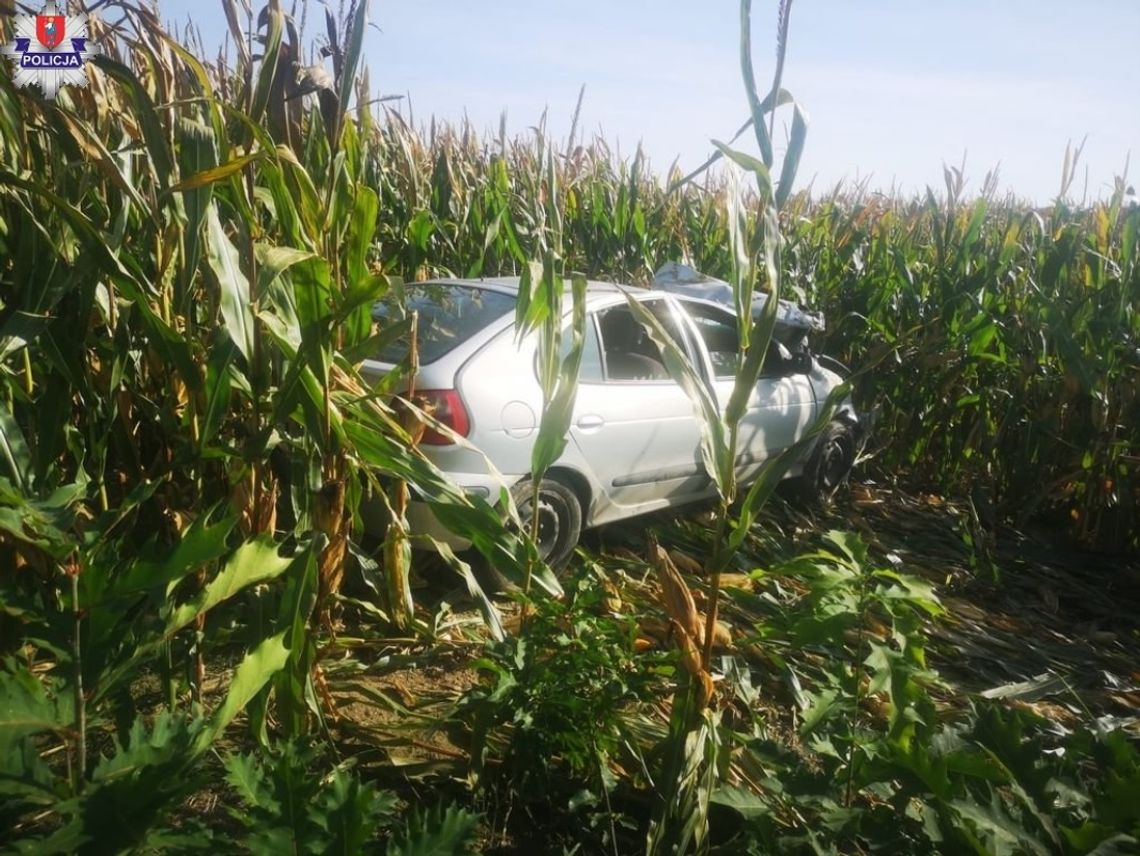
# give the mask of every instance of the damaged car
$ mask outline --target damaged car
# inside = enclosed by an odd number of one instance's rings
[[[429,428],[419,448],[463,490],[494,502],[504,481],[525,521],[538,505],[540,554],[555,568],[567,561],[584,529],[715,497],[715,487],[702,462],[700,422],[688,393],[668,373],[662,355],[627,303],[627,294],[651,312],[682,348],[721,408],[726,406],[734,386],[738,355],[738,328],[728,285],[674,264],[660,270],[652,289],[626,288],[611,283],[589,282],[587,292],[585,338],[576,397],[566,448],[535,490],[528,472],[541,416],[542,396],[536,369],[537,333],[518,340],[514,327],[519,278],[447,279],[406,285],[403,306],[378,303],[373,316],[382,323],[403,311],[417,311],[419,368],[415,392],[434,409],[434,418],[467,440],[475,450]],[[741,483],[754,479],[764,461],[802,440],[833,389],[842,384],[843,367],[809,350],[809,334],[822,328],[822,318],[781,301],[775,332],[739,430],[738,457]],[[817,495],[833,492],[854,464],[860,432],[859,416],[846,399],[814,443],[808,444],[786,475]],[[407,514],[412,530],[461,549],[469,545],[440,525],[426,504],[413,502]],[[379,379],[407,355],[407,342],[392,342],[362,366],[366,375]]]

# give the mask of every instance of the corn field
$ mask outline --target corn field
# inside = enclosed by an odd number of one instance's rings
[[[88,88],[66,87],[54,103],[0,75],[0,788],[0,845],[38,853],[214,850],[241,834],[242,851],[461,852],[495,801],[425,807],[340,756],[312,748],[338,728],[337,681],[357,637],[404,639],[430,649],[440,627],[408,587],[413,556],[402,512],[410,488],[506,575],[528,579],[537,562],[534,544],[492,506],[457,489],[417,450],[417,416],[391,399],[413,361],[373,387],[358,372],[361,359],[408,329],[377,328],[370,307],[405,280],[518,273],[549,251],[553,218],[564,271],[642,285],[663,262],[680,259],[709,274],[732,279],[728,173],[659,175],[640,154],[619,162],[603,139],[489,136],[439,121],[418,129],[376,102],[363,54],[367,0],[324,22],[333,86],[298,98],[296,68],[313,54],[279,0],[251,12],[227,0],[231,56],[212,59],[195,39],[168,31],[148,6],[114,2],[90,16],[90,37],[104,52],[88,68]],[[1038,210],[992,191],[969,195],[956,169],[922,199],[889,198],[849,184],[824,195],[791,194],[779,211],[783,293],[826,313],[829,328],[816,347],[857,368],[855,398],[875,422],[861,477],[959,498],[969,507],[978,550],[995,550],[1000,524],[1047,524],[1081,547],[1126,555],[1140,548],[1140,215],[1122,176],[1111,198],[1078,208],[1065,200],[1077,164],[1069,153],[1055,204]],[[1123,737],[1080,750],[1112,758],[1113,796],[1070,763],[1090,794],[1071,817],[1043,819],[1044,786],[1010,810],[1027,835],[1005,851],[1000,823],[977,818],[986,786],[1020,794],[1017,766],[977,768],[921,757],[936,726],[917,622],[943,612],[931,593],[875,568],[864,547],[837,533],[827,548],[766,573],[837,586],[797,603],[826,610],[839,589],[852,605],[835,650],[869,641],[884,662],[844,655],[832,687],[823,675],[796,701],[827,727],[830,700],[852,698],[815,773],[846,785],[840,798],[755,797],[796,765],[764,732],[736,738],[759,754],[743,765],[716,736],[737,725],[727,707],[704,719],[702,765],[734,783],[692,811],[737,810],[762,844],[834,819],[842,851],[871,837],[902,847],[873,782],[900,781],[934,807],[913,828],[941,829],[950,852],[1083,852],[1140,828],[1119,794],[1140,792],[1140,763]],[[550,573],[540,570],[527,632],[515,635],[462,557],[446,559],[481,614],[501,688],[476,690],[456,713],[483,742],[471,753],[516,789],[557,786],[534,758],[563,758],[607,819],[596,839],[617,853],[637,804],[614,808],[622,775],[647,787],[624,750],[667,740],[660,717],[631,732],[617,704],[559,713],[564,741],[530,731],[501,704],[550,714],[543,696],[517,697],[516,667],[552,694],[567,694],[563,678],[521,644],[554,646],[589,675],[606,674],[642,712],[675,665],[664,652],[646,670],[620,622],[602,627],[594,611],[613,591],[572,586],[563,600]],[[1016,745],[1017,714],[986,709],[969,726],[994,757]],[[186,813],[187,800],[224,782],[246,807],[214,826]],[[386,504],[394,518],[381,545],[368,540],[361,512],[366,502]],[[892,694],[881,746],[859,705],[886,690]],[[802,626],[770,616],[757,634],[817,645]],[[898,652],[863,635],[870,615],[907,642]],[[598,744],[573,742],[605,710]],[[283,791],[311,806],[308,817],[288,815]],[[757,689],[738,681],[734,704],[748,708]],[[746,194],[747,228],[755,232],[761,207]],[[600,648],[576,635],[587,613]],[[710,841],[689,831],[675,840],[708,849]]]
[[[871,367],[862,378],[859,401],[877,414],[875,467],[957,492],[979,492],[993,513],[1023,517],[1061,507],[1077,539],[1117,551],[1136,547],[1140,519],[1136,423],[1140,413],[1138,234],[1140,214],[1134,201],[1126,208],[1123,177],[1111,198],[1081,209],[1062,200],[1042,211],[987,192],[966,199],[961,171],[950,168],[944,186],[922,199],[893,199],[842,185],[822,198],[794,197],[785,213],[787,281],[794,297],[825,312],[831,328],[817,347],[855,367]],[[385,269],[407,277],[512,273],[530,256],[534,197],[542,193],[542,140],[480,140],[469,128],[436,128],[422,140],[396,117],[378,135],[389,169],[377,168],[382,197],[379,252]],[[681,177],[649,174],[640,154],[630,163],[615,163],[603,139],[586,146],[571,143],[559,170],[568,268],[621,282],[648,282],[663,261],[686,259],[701,271],[724,278],[730,274],[724,181],[672,188]],[[409,196],[422,200],[417,211],[403,209]],[[1076,165],[1069,163],[1063,179],[1067,189]]]

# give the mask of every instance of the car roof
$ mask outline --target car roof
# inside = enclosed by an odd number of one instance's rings
[[[407,283],[408,286],[420,285],[431,283],[435,284],[460,285],[486,289],[511,294],[517,294],[522,279],[517,276],[504,276],[500,277],[472,278],[439,278],[430,280],[424,283]],[[619,293],[627,288],[636,289],[632,286],[622,286],[611,282],[587,280],[587,294],[605,294]],[[571,279],[565,278],[565,287],[569,290]]]

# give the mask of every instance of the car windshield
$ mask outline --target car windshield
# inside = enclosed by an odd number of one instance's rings
[[[418,312],[418,345],[420,363],[426,364],[440,359],[486,326],[515,309],[516,296],[465,284],[428,282],[407,285],[403,290],[403,302],[395,291],[386,299],[374,305],[372,315],[380,324],[401,319],[413,311]],[[396,363],[407,355],[409,344],[407,335],[380,348],[374,358],[387,363]]]

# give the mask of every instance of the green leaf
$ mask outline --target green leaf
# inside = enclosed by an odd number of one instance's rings
[[[773,807],[758,794],[740,787],[720,786],[711,796],[711,803],[727,807],[740,814],[743,818],[748,819],[770,815]]]
[[[483,590],[469,564],[459,559],[447,544],[433,538],[431,543],[450,568],[456,572],[465,583],[469,596],[474,600],[493,639],[502,642],[506,636],[499,612],[491,599]]]
[[[446,853],[452,856],[474,852],[475,834],[479,824],[480,816],[461,807],[437,805],[424,812],[416,806],[402,829],[393,836],[385,851],[386,856],[441,856]]]
[[[286,666],[276,678],[275,687],[279,725],[287,736],[301,734],[308,712],[308,698],[311,693],[311,666],[316,654],[316,639],[308,631],[308,622],[316,603],[318,585],[317,574],[317,556],[328,539],[322,536],[314,540],[297,558],[290,569],[275,624],[277,631],[282,634],[289,653]],[[264,722],[254,722],[253,732],[258,735],[264,731]]]
[[[248,653],[238,667],[230,683],[226,698],[211,719],[208,727],[199,734],[194,744],[194,754],[204,753],[221,734],[230,723],[265,686],[276,673],[283,669],[289,658],[290,651],[284,644],[285,632],[281,632],[259,643],[256,649]]]
[[[182,314],[188,314],[193,280],[198,270],[203,250],[203,230],[213,190],[208,184],[192,189],[184,189],[182,202],[186,215],[187,224],[183,234],[184,253],[178,286],[177,304]],[[204,123],[183,117],[177,124],[179,145],[178,150],[180,175],[193,175],[208,171],[218,163],[217,140],[214,129]]]
[[[293,284],[293,301],[300,326],[300,333],[314,346],[318,344],[319,331],[323,329],[321,323],[333,315],[332,277],[328,262],[319,257],[314,256],[305,260],[298,259],[292,262],[291,276]]]
[[[233,554],[218,574],[190,601],[176,608],[168,608],[164,633],[168,636],[186,626],[197,617],[230,598],[248,586],[280,576],[296,559],[280,555],[278,544],[267,534],[243,543]]]
[[[22,492],[30,487],[27,481],[31,477],[32,467],[31,455],[21,430],[12,415],[5,406],[0,405],[0,453],[5,461],[16,485]]]
[[[232,339],[222,333],[215,337],[206,368],[205,403],[200,430],[200,443],[202,448],[206,448],[220,429],[225,416],[231,412],[231,396],[232,390],[231,375],[233,360],[238,350]]]
[[[274,294],[271,289],[281,275],[295,266],[321,261],[316,254],[288,247],[272,246],[260,243],[254,246],[258,264],[257,289],[256,293],[259,299],[268,296],[276,307],[282,308],[280,301],[281,295]]]
[[[841,700],[839,692],[834,689],[828,688],[822,690],[818,693],[805,693],[809,700],[809,706],[804,713],[800,730],[802,735],[810,734],[818,725],[824,721]]]
[[[806,139],[807,131],[807,115],[797,103],[794,110],[792,127],[788,145],[781,168],[780,178],[777,187],[775,202],[778,209],[782,209],[791,193]]]
[[[251,102],[249,118],[253,124],[261,121],[273,89],[273,84],[282,52],[281,47],[284,28],[284,15],[277,0],[271,0],[263,9],[263,14],[267,16],[267,25],[258,77]]]
[[[767,111],[766,103],[761,101],[757,90],[752,60],[751,35],[751,0],[741,0],[740,9],[740,64],[745,92],[750,108],[752,126],[764,164],[770,167],[774,160],[772,146],[764,120]]]
[[[96,265],[133,299],[137,301],[136,305],[145,318],[154,314],[145,298],[149,290],[123,265],[118,256],[111,252],[106,238],[75,205],[43,184],[39,184],[25,179],[0,167],[0,186],[6,185],[22,189],[49,202],[81,241],[87,262]]]
[[[250,806],[274,810],[278,805],[264,785],[266,778],[264,768],[256,755],[230,754],[223,761],[226,772],[226,780],[237,792],[239,797]]]
[[[374,190],[366,186],[359,186],[356,191],[355,201],[349,225],[345,264],[348,277],[348,285],[350,290],[362,288],[370,274],[367,262],[368,254],[373,246],[379,209],[379,196]]]
[[[194,748],[194,740],[202,734],[202,720],[174,716],[162,710],[148,728],[141,717],[135,720],[125,741],[115,740],[115,752],[98,763],[81,795],[56,805],[56,813],[70,820],[44,841],[35,842],[35,853],[131,852],[145,843],[158,826],[163,814],[203,784],[201,775],[193,765],[202,753]]]
[[[150,209],[91,125],[56,103],[51,109],[48,115],[61,123],[87,157],[97,166],[124,195],[124,200],[145,216],[150,213]]]
[[[725,156],[755,177],[762,200],[766,202],[772,198],[769,167],[762,161],[744,152],[733,149],[717,140],[713,140],[714,146]]]
[[[667,192],[672,194],[706,171],[723,157],[724,153],[718,149],[712,153],[706,161],[694,170],[669,185]],[[761,103],[761,110],[765,114],[794,100],[789,92],[781,88],[774,92],[770,92]],[[731,145],[753,126],[753,120],[750,116],[737,130],[727,144]]]
[[[236,516],[229,516],[212,525],[209,522],[209,512],[204,512],[194,521],[170,554],[162,560],[140,560],[131,565],[122,579],[113,584],[109,594],[113,596],[119,596],[159,586],[164,586],[181,579],[187,574],[223,557],[228,551],[227,540],[236,523]]]
[[[12,671],[0,671],[0,758],[4,758],[19,741],[25,737],[45,732],[66,732],[74,725],[74,712],[71,694],[49,695],[44,686],[33,674],[23,669]]]
[[[251,311],[249,282],[241,269],[239,253],[224,231],[219,216],[216,203],[210,205],[207,216],[208,231],[207,254],[208,265],[219,289],[221,313],[230,336],[249,367],[253,372],[254,336],[254,323]]]
[[[628,292],[623,292],[629,306],[635,317],[645,328],[650,337],[660,350],[670,376],[680,384],[693,402],[694,411],[701,427],[701,450],[707,472],[712,477],[722,497],[726,488],[732,481],[732,464],[729,459],[725,429],[717,403],[713,399],[701,373],[692,365],[687,354],[656,317]]]
[[[362,55],[364,38],[368,23],[369,0],[358,0],[355,7],[355,13],[350,24],[347,42],[344,52],[344,64],[340,78],[337,82],[337,92],[340,100],[338,118],[338,125],[343,122],[343,117],[348,104],[349,94],[354,86]]]
[[[1140,244],[1140,207],[1133,207],[1124,216],[1124,223],[1122,227],[1120,255],[1122,268],[1127,272],[1137,260],[1137,248]]]
[[[31,343],[46,328],[52,319],[48,314],[38,314],[18,310],[10,314],[0,326],[0,360],[5,358]]]
[[[402,340],[406,340],[410,333],[413,316],[409,315],[399,321],[387,324],[377,333],[342,350],[342,356],[350,363],[357,363],[367,359],[379,359],[379,355],[386,349]],[[381,380],[382,384],[387,381],[387,376]]]
[[[951,801],[950,806],[964,820],[973,827],[982,839],[992,848],[991,852],[1026,852],[1042,856],[1048,856],[1055,851],[1047,844],[1036,837],[1016,818],[1012,817],[997,793],[993,793],[988,806],[965,797]]]
[[[586,321],[586,295],[587,283],[585,277],[577,275],[572,278],[573,305],[571,326],[572,344],[562,363],[548,404],[543,407],[538,434],[532,452],[531,466],[532,478],[540,480],[561,455],[565,448],[576,399],[579,372],[584,342],[584,333]],[[557,356],[559,350],[557,342],[550,342],[549,346]],[[561,323],[561,316],[554,319],[554,323]]]
[[[744,542],[758,513],[771,497],[784,476],[794,463],[803,459],[806,451],[814,444],[833,418],[839,405],[850,393],[849,383],[843,383],[833,389],[823,404],[813,424],[797,442],[763,463],[759,472],[741,504],[739,516],[729,535],[729,550],[725,554],[730,557]]]

